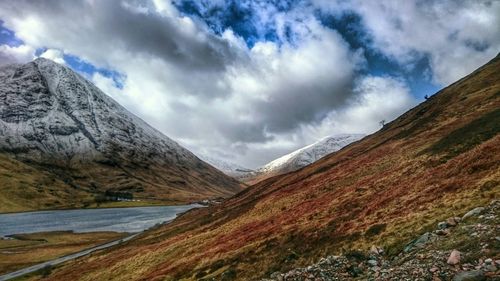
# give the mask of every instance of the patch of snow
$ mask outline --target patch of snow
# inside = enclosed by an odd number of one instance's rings
[[[212,157],[205,155],[199,155],[200,158],[211,165],[220,170],[226,174],[237,179],[244,177],[254,172],[254,170],[243,167],[235,163],[228,161]]]
[[[274,160],[263,166],[257,170],[257,173],[264,174],[273,174],[273,175],[285,173],[297,170],[312,163],[329,154],[339,150],[351,143],[363,138],[366,135],[360,134],[342,134],[340,135],[335,135],[324,138],[312,144],[297,150]]]

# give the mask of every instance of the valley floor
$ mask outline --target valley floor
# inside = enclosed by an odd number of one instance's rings
[[[373,246],[369,252],[353,251],[341,256],[330,256],[323,258],[317,263],[304,268],[298,268],[285,273],[274,272],[269,279],[263,279],[263,281],[296,281],[359,280],[420,280],[445,281],[443,280],[463,281],[500,280],[500,227],[500,201],[496,200],[487,206],[475,208],[460,218],[451,217],[444,222],[440,222],[434,231],[425,233],[406,245],[405,250],[395,257],[389,258],[384,254],[383,249]]]
[[[7,239],[0,239],[0,275],[43,262],[54,259],[89,248],[91,248],[111,241],[120,239],[130,235],[127,233],[105,232],[81,233],[75,233],[68,231],[61,231],[57,232],[48,232],[12,235]]]

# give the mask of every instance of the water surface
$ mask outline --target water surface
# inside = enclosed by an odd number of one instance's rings
[[[42,232],[51,231],[63,231],[70,230],[76,232],[87,232],[104,231],[127,232],[133,233],[142,231],[151,227],[156,224],[166,222],[175,218],[177,214],[181,213],[190,209],[203,206],[196,204],[191,205],[171,206],[139,207],[123,208],[87,209],[65,210],[57,210],[4,214],[0,214],[0,237],[13,234]]]

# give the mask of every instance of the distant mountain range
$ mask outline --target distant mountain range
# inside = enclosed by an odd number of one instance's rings
[[[304,167],[315,162],[324,156],[339,150],[345,146],[366,136],[362,134],[340,134],[323,138],[323,139],[278,158],[261,167],[254,170],[242,167],[237,164],[206,156],[201,156],[202,159],[229,175],[247,184],[254,184],[261,180],[274,176],[294,171]]]
[[[12,210],[66,207],[70,205],[79,206],[84,200],[92,200],[92,196],[106,191],[128,192],[143,198],[157,198],[173,202],[186,202],[220,196],[227,197],[241,190],[239,183],[201,160],[189,151],[147,124],[114,101],[90,82],[68,68],[46,59],[39,58],[30,63],[9,65],[0,67],[0,161],[6,162],[4,174],[10,175],[1,177],[0,202],[7,202]],[[26,183],[30,177],[36,177],[36,186]]]
[[[206,162],[215,167],[226,174],[237,179],[240,179],[246,177],[247,175],[255,172],[254,170],[243,167],[235,163],[228,161],[212,157],[205,155],[200,155],[199,157]]]
[[[315,162],[321,158],[329,154],[339,150],[353,142],[358,141],[366,135],[360,134],[342,134],[340,135],[334,135],[326,137],[314,143],[299,149],[272,161],[258,169],[256,175],[250,178],[253,183],[257,179],[261,180],[273,176],[295,171]]]

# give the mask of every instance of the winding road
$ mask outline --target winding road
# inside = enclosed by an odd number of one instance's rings
[[[136,233],[127,237],[117,240],[98,246],[85,250],[65,256],[38,264],[13,272],[4,275],[0,275],[0,281],[9,280],[30,273],[37,271],[45,267],[50,266],[54,266],[65,262],[74,259],[87,255],[95,251],[108,248],[130,240],[141,233]]]

